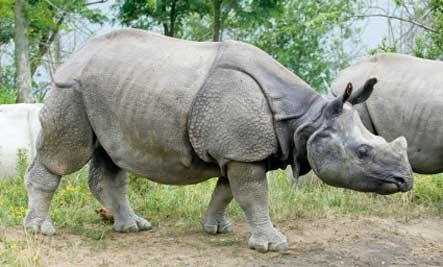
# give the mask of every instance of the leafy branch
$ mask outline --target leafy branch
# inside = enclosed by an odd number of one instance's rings
[[[429,26],[418,22],[412,19],[396,16],[392,15],[382,14],[361,14],[359,15],[355,15],[351,17],[357,18],[361,18],[378,17],[382,17],[390,19],[393,19],[409,23],[428,31],[435,33],[441,33],[441,32]]]

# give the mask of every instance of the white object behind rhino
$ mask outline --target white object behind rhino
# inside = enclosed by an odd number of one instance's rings
[[[240,204],[251,227],[250,247],[262,251],[288,249],[287,239],[273,225],[269,217],[266,171],[291,165],[295,176],[301,175],[313,168],[320,178],[327,183],[356,190],[387,194],[410,190],[412,186],[412,175],[406,154],[406,141],[402,137],[390,143],[372,134],[364,127],[351,105],[366,100],[376,79],[372,79],[353,95],[350,84],[344,94],[334,99],[325,99],[315,92],[303,81],[258,48],[239,42],[192,42],[170,38],[140,30],[126,29],[95,38],[68,60],[56,73],[54,87],[47,98],[40,115],[42,126],[37,155],[25,178],[29,200],[29,210],[24,222],[25,226],[33,231],[45,234],[55,234],[49,215],[50,202],[62,176],[78,170],[90,160],[89,185],[93,194],[114,216],[114,229],[123,233],[151,229],[151,223],[134,213],[127,199],[127,170],[161,183],[178,185],[197,183],[216,176],[220,177],[203,221],[204,229],[209,233],[230,232],[232,228],[226,218],[225,209],[233,198]]]
[[[378,81],[370,98],[365,102],[355,106],[365,126],[373,133],[383,137],[388,141],[393,140],[399,136],[404,136],[408,143],[408,157],[414,171],[418,173],[431,174],[443,172],[443,62],[422,59],[406,55],[391,53],[384,53],[366,58],[360,62],[341,71],[332,85],[332,92],[339,96],[343,91],[342,87],[350,81],[356,86],[360,86],[370,77],[376,76]]]
[[[0,106],[0,179],[13,177],[17,174],[18,152],[20,148],[27,153],[28,161],[30,162],[36,154],[36,142],[40,128],[40,124],[38,116],[42,105],[40,104],[4,104]]]

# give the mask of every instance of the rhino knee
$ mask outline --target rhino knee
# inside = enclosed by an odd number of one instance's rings
[[[54,192],[57,188],[60,180],[60,176],[51,172],[49,169],[36,159],[31,163],[28,169],[27,173],[25,176],[25,185],[28,190],[32,190],[33,189],[41,191],[50,193]]]

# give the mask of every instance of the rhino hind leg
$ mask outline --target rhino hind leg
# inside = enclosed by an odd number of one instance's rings
[[[265,167],[261,164],[257,163],[252,163],[230,162],[228,165],[228,176],[234,197],[244,211],[247,220],[251,228],[251,236],[248,242],[249,247],[260,252],[275,251],[284,251],[288,249],[288,245],[286,237],[277,230],[273,225],[269,216],[268,201],[268,190]]]
[[[113,230],[120,232],[135,232],[152,229],[152,226],[148,221],[136,215],[130,206],[127,196],[128,180],[126,171],[123,170],[116,166],[103,148],[99,147],[94,151],[92,159],[90,163],[88,182],[90,190],[99,202],[105,207],[113,213],[114,220]]]
[[[60,181],[61,176],[77,171],[83,167],[91,157],[93,144],[93,132],[88,121],[81,98],[75,90],[59,90],[55,87],[52,91],[40,113],[40,119],[42,126],[37,143],[37,153],[25,176],[25,183],[28,195],[28,211],[24,221],[24,227],[34,232],[38,232],[47,235],[55,234],[55,229],[50,219],[49,214],[50,203]]]
[[[215,188],[208,208],[202,222],[203,227],[206,232],[210,234],[225,233],[233,232],[232,226],[227,219],[226,213],[226,209],[229,204],[233,198],[232,192],[227,178],[221,177],[218,180]]]
[[[24,227],[34,233],[41,233],[45,235],[52,235],[56,232],[49,216],[49,207],[54,193],[58,186],[61,176],[51,173],[40,161],[38,157],[36,157],[29,167],[26,175],[25,176],[25,183],[28,194],[28,212],[24,220]]]

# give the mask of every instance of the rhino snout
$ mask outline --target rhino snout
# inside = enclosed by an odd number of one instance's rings
[[[407,141],[405,137],[401,136],[392,141],[390,144],[394,151],[400,154],[402,163],[401,170],[398,174],[393,175],[393,182],[399,187],[400,191],[405,192],[410,191],[413,187],[413,174],[411,166],[408,159],[407,152]]]

